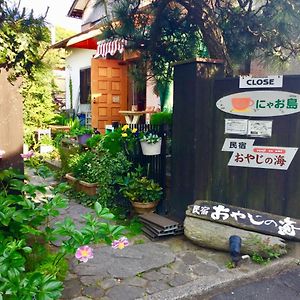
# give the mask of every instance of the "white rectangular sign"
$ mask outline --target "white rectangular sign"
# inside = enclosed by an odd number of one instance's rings
[[[241,76],[240,78],[239,83],[239,88],[256,88],[254,89],[261,88],[269,88],[282,87],[283,85],[283,76],[281,75],[277,75],[273,76],[263,77]]]
[[[248,120],[246,119],[225,119],[225,134],[232,134],[245,135],[247,134],[248,124]]]
[[[223,151],[228,151],[228,152],[240,150],[239,151],[252,149],[252,147],[254,143],[255,140],[253,139],[246,139],[230,138],[226,138],[223,145],[222,150]]]
[[[271,137],[272,135],[272,121],[253,120],[249,120],[248,123],[248,135],[258,137]]]
[[[299,148],[282,147],[256,146],[252,146],[250,150],[244,151],[238,150],[234,151],[228,163],[228,166],[246,167],[255,168],[273,169],[282,170],[287,170],[296,153]]]

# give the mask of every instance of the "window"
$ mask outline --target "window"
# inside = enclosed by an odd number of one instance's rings
[[[91,93],[91,68],[88,68],[80,70],[80,104],[85,104],[90,103]]]

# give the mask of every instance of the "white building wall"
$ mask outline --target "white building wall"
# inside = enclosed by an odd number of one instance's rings
[[[85,112],[90,110],[90,105],[79,105],[80,85],[80,70],[87,68],[91,66],[91,61],[92,57],[96,54],[96,50],[81,49],[76,48],[72,49],[68,49],[72,52],[66,59],[66,108],[72,108],[77,112]],[[71,107],[70,84],[72,81],[72,98],[73,106]]]

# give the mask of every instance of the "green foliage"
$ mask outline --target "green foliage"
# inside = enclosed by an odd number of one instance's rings
[[[77,136],[88,134],[93,134],[93,130],[94,129],[83,126],[77,126],[79,127],[75,127],[71,128],[70,133],[70,135],[74,137]]]
[[[86,145],[90,148],[91,148],[91,149],[96,147],[100,142],[102,140],[102,136],[99,134],[94,134],[93,136],[86,141]]]
[[[123,175],[127,173],[131,165],[131,164],[123,153],[119,152],[113,155],[100,144],[92,151],[87,151],[83,153],[79,153],[73,156],[70,160],[69,164],[70,170],[77,179],[83,180],[89,182],[97,182],[99,185],[99,191],[98,198],[101,203],[108,205],[113,201],[117,193],[115,186],[115,182],[118,177]]]
[[[260,264],[264,264],[269,262],[270,260],[279,258],[282,254],[282,250],[281,252],[278,245],[270,245],[269,240],[264,241],[262,238],[255,234],[251,234],[250,237],[244,242],[250,245],[255,245],[257,250],[250,255],[252,261],[253,261]]]
[[[69,163],[70,169],[73,175],[76,179],[83,180],[90,183],[94,183],[98,181],[98,170],[99,166],[95,164],[97,160],[97,154],[91,151],[85,151],[87,152],[79,153],[75,154],[69,161]]]
[[[50,227],[47,221],[49,217],[54,217],[59,215],[58,209],[66,208],[66,201],[58,194],[66,189],[60,185],[55,188],[52,195],[45,195],[46,191],[45,187],[32,185],[24,182],[24,177],[10,169],[0,172],[0,237],[1,241],[0,248],[0,299],[37,299],[44,300],[59,299],[63,286],[62,281],[68,266],[65,260],[66,254],[73,254],[81,246],[102,241],[109,244],[123,234],[125,226],[113,225],[106,221],[114,219],[114,215],[107,209],[96,202],[94,206],[95,214],[88,214],[84,216],[85,224],[79,231],[71,218],[55,224],[55,228]],[[57,253],[50,254],[45,243],[50,240],[54,241],[63,237],[65,238]]]
[[[139,137],[141,142],[146,142],[148,144],[155,144],[159,142],[160,140],[161,142],[161,137],[160,137],[156,134],[149,132],[140,132]]]
[[[173,116],[172,112],[164,111],[163,112],[159,112],[152,114],[151,115],[150,124],[153,125],[162,125],[166,124],[168,125],[172,125],[172,116]]]
[[[226,261],[226,265],[225,263],[226,268],[231,269],[235,268],[236,266],[234,262],[230,261],[228,261],[227,263]]]
[[[185,17],[184,8],[178,5],[166,5],[162,10],[159,1],[152,1],[146,10],[144,9],[139,10],[140,0],[122,0],[116,1],[113,5],[111,22],[106,26],[102,36],[104,38],[124,38],[128,40],[127,48],[133,51],[139,51],[141,55],[140,59],[135,68],[133,68],[131,74],[137,83],[144,86],[144,81],[147,73],[153,75],[160,90],[164,90],[173,77],[173,70],[172,63],[183,60],[193,58],[197,56],[204,57],[208,56],[207,50],[202,41],[202,35],[198,27],[193,23],[191,19]],[[113,23],[116,18],[119,21]],[[164,103],[160,103],[162,108]]]
[[[0,67],[4,67],[7,70],[11,70],[11,79],[15,79],[16,77],[24,75],[31,76],[32,72],[41,65],[41,49],[43,49],[45,43],[49,42],[50,38],[50,33],[44,22],[44,17],[35,18],[32,13],[32,10],[29,14],[24,8],[21,12],[18,6],[9,6],[7,1],[0,1]]]
[[[102,146],[109,151],[112,155],[116,155],[118,153],[123,151],[128,157],[134,155],[137,150],[137,145],[139,134],[136,128],[131,129],[128,125],[124,125],[122,128],[118,128],[111,132],[105,135],[102,141]]]
[[[141,202],[145,203],[158,201],[162,195],[162,188],[156,183],[153,180],[146,177],[142,176],[142,172],[141,168],[136,168],[135,172],[129,172],[125,178],[120,178],[118,182],[121,186],[120,191],[124,196],[131,201]]]

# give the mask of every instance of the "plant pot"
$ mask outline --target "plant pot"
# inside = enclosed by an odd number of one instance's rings
[[[78,143],[81,144],[86,144],[86,141],[93,135],[89,134],[82,134],[84,135],[79,135],[77,136],[78,140]]]
[[[161,145],[162,141],[161,140],[154,144],[150,144],[144,141],[139,142],[141,143],[141,145],[142,151],[144,155],[149,155],[147,156],[154,155],[159,155],[161,152]]]
[[[142,214],[146,213],[153,212],[155,211],[157,204],[158,206],[159,201],[144,203],[143,202],[131,201],[131,203],[134,209],[137,214]]]
[[[70,185],[72,185],[77,192],[83,192],[91,196],[96,195],[97,191],[98,184],[96,183],[90,183],[80,180],[79,180],[72,175],[71,173],[67,173],[65,176],[65,177]]]

